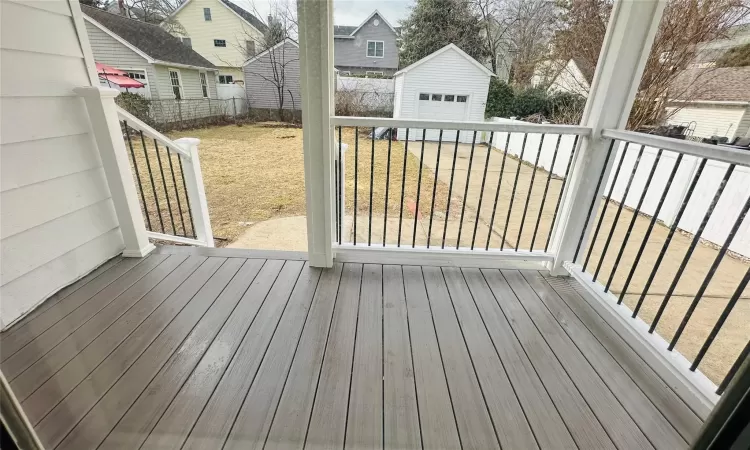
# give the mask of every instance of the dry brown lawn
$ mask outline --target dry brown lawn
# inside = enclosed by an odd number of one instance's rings
[[[220,239],[215,243],[221,247],[234,240],[252,223],[279,217],[305,215],[304,165],[302,147],[302,129],[278,123],[260,123],[240,126],[234,125],[169,133],[170,138],[193,137],[200,139],[199,155],[214,236]],[[434,172],[425,167],[422,171],[420,187],[418,182],[420,174],[418,158],[405,150],[401,142],[391,142],[390,175],[386,177],[388,168],[388,141],[376,140],[374,150],[372,202],[374,214],[382,216],[385,206],[386,178],[388,178],[388,215],[395,217],[399,214],[403,181],[404,197],[403,217],[414,217],[418,188],[420,201],[419,210],[424,216],[429,214],[435,178]],[[151,186],[146,160],[140,140],[133,136],[133,145],[152,229],[159,232],[163,223],[165,232],[191,235],[192,231],[176,155],[172,157],[175,173],[175,184],[171,177],[163,147],[160,152],[165,173],[166,191],[171,194],[166,196],[152,140],[146,142],[155,190]],[[371,141],[363,131],[359,136],[357,214],[367,214],[370,198],[370,172],[373,149]],[[354,184],[355,140],[354,129],[343,129],[342,141],[350,145],[345,157],[345,183],[346,215],[352,215],[354,203]],[[448,187],[438,180],[435,190],[435,210],[444,210],[447,203]],[[176,202],[178,195],[183,209],[184,233]],[[455,197],[451,209],[455,212],[460,204]],[[167,197],[171,200],[172,217],[168,212]],[[156,207],[157,199],[162,213],[160,222]],[[176,224],[173,231],[172,218]]]

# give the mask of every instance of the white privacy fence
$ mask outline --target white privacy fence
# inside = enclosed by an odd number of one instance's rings
[[[563,135],[560,139],[558,150],[558,135],[527,134],[513,133],[495,133],[492,142],[494,148],[507,149],[508,154],[548,171],[557,152],[552,173],[561,177],[565,174],[568,158],[574,150],[575,136]],[[735,219],[742,208],[750,188],[750,168],[738,164],[702,233],[703,238],[718,245],[723,245]],[[697,231],[729,164],[724,162],[708,160],[690,201],[677,226],[686,232],[693,233]],[[672,225],[698,167],[701,158],[685,154],[657,217],[667,226]],[[654,215],[662,193],[679,154],[671,151],[663,151],[648,192],[640,209],[641,214]],[[636,208],[659,149],[646,145],[627,197],[623,200],[626,207]],[[745,221],[728,249],[750,258],[750,221]],[[638,151],[624,152],[626,143],[619,140],[614,162],[616,168],[625,153],[621,171],[627,174],[633,170]],[[628,180],[625,176],[618,178],[610,199],[622,203]],[[525,123],[518,120],[492,118],[492,122],[507,123]],[[612,176],[605,185],[604,192],[609,192]],[[637,150],[641,145],[631,143]],[[485,139],[490,140],[487,132]]]
[[[392,115],[395,88],[393,79],[367,78],[338,76],[336,88],[337,94],[337,101],[343,101],[356,104],[364,110],[373,111],[387,111]]]

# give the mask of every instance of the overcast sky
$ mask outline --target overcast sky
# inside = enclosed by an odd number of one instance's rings
[[[334,6],[334,25],[350,25],[357,26],[369,16],[375,9],[379,10],[386,19],[393,27],[398,26],[398,22],[407,17],[409,11],[409,7],[413,4],[413,0],[382,0],[378,1],[366,0],[333,0]],[[252,12],[255,10],[263,16],[264,22],[274,0],[234,0],[236,3]],[[295,4],[295,0],[287,0],[291,4]]]

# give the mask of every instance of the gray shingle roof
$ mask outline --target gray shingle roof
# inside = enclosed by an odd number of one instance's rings
[[[676,77],[672,84],[672,95],[675,100],[716,101],[739,101],[750,102],[750,67],[728,67],[730,68],[694,69],[685,70]]]
[[[268,29],[266,25],[254,15],[228,0],[221,0],[222,2],[240,16],[251,25],[261,32],[265,33]]]
[[[132,19],[87,6],[81,5],[82,12],[150,57],[155,60],[206,68],[216,68],[213,64],[195,51],[185,45],[177,38],[171,35],[159,26]]]
[[[348,36],[354,32],[357,28],[356,26],[344,25],[334,25],[333,28],[333,35],[336,36]]]

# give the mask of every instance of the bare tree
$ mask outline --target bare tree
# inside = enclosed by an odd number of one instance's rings
[[[185,0],[117,0],[119,8],[122,14],[135,19],[154,24],[161,24],[167,31],[172,32],[180,33],[184,31],[179,22],[174,19],[169,17],[181,4]]]
[[[635,103],[629,119],[628,128],[635,129],[656,125],[667,118],[666,105],[671,99],[689,100],[699,97],[706,82],[712,78],[713,67],[692,68],[698,49],[698,44],[725,37],[731,27],[746,20],[750,15],[750,11],[747,0],[670,0],[667,5],[642,77]],[[561,12],[557,17],[559,28],[555,36],[552,59],[563,60],[574,59],[588,65],[593,69],[597,64],[611,10],[612,0],[568,0],[560,4]],[[680,108],[680,104],[675,104],[668,114],[675,114]]]
[[[547,58],[550,43],[553,36],[556,9],[554,4],[548,0],[505,0],[502,8],[504,20],[508,27],[507,34],[509,40],[512,57],[511,79],[514,84],[525,87],[530,84],[536,65]]]
[[[490,55],[490,64],[493,72],[498,76],[510,73],[510,61],[509,57],[512,47],[510,38],[511,26],[515,19],[507,14],[506,7],[507,0],[472,0],[473,6],[481,20],[482,34],[486,47],[486,53]]]

